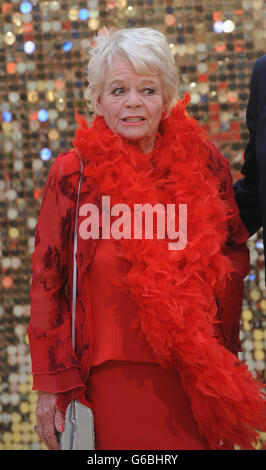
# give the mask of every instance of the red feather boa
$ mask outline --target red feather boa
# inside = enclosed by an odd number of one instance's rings
[[[188,98],[177,104],[168,118],[161,123],[162,131],[158,136],[153,152],[147,155],[140,153],[131,145],[127,144],[107,127],[103,118],[98,116],[89,129],[85,119],[77,116],[79,125],[73,142],[85,161],[84,175],[92,179],[99,195],[110,195],[111,206],[117,203],[125,203],[132,208],[134,203],[163,203],[165,208],[167,203],[187,204],[188,218],[188,243],[185,249],[180,251],[168,251],[168,240],[133,240],[120,240],[124,256],[133,263],[124,281],[139,305],[139,323],[159,362],[166,367],[175,367],[181,378],[183,386],[190,398],[192,410],[200,430],[206,437],[212,449],[224,449],[222,442],[237,445],[244,449],[253,448],[258,436],[257,429],[265,431],[266,415],[265,402],[261,390],[262,384],[255,380],[245,365],[216,340],[214,333],[214,326],[217,309],[215,297],[223,288],[224,279],[232,271],[229,260],[223,253],[222,249],[228,236],[228,208],[219,195],[217,178],[210,167],[210,153],[203,132],[195,120],[188,116],[185,109]]]

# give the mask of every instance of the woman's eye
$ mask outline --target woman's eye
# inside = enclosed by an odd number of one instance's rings
[[[120,95],[124,92],[124,88],[120,87],[121,88],[117,88],[112,91],[112,94],[116,95]]]
[[[144,88],[144,92],[148,95],[150,95],[155,93],[155,90],[152,88]]]

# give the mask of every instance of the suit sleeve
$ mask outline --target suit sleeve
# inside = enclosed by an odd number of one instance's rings
[[[237,181],[234,185],[235,198],[238,205],[241,217],[251,235],[257,232],[262,225],[262,221],[259,194],[259,174],[256,157],[256,146],[255,148],[256,136],[257,112],[258,103],[257,74],[258,62],[256,62],[252,75],[250,86],[250,94],[247,108],[246,119],[247,126],[249,130],[249,141],[244,154],[244,163],[241,170],[244,177]]]
[[[68,393],[72,390],[76,394],[84,388],[79,372],[80,364],[72,348],[71,325],[71,311],[69,299],[66,298],[66,285],[68,278],[68,270],[70,243],[72,236],[72,221],[75,208],[74,199],[69,197],[62,191],[64,179],[64,167],[63,163],[70,154],[65,153],[58,155],[51,168],[45,187],[38,220],[35,232],[35,241],[32,259],[32,277],[30,293],[31,303],[31,315],[28,330],[28,334],[32,365],[33,383],[33,389],[42,390],[54,393]]]

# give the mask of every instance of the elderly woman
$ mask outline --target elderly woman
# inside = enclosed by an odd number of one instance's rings
[[[96,449],[211,449],[252,448],[257,438],[257,429],[265,429],[265,407],[259,384],[236,357],[239,350],[239,325],[244,279],[249,269],[249,258],[246,243],[248,236],[234,200],[229,163],[208,140],[196,121],[185,110],[189,97],[177,102],[177,73],[175,63],[165,38],[161,33],[149,28],[132,28],[99,34],[88,65],[88,98],[95,115],[90,126],[83,117],[77,116],[79,125],[74,138],[74,149],[60,154],[52,165],[45,189],[36,231],[31,292],[31,319],[28,331],[32,359],[33,389],[40,391],[36,414],[38,434],[49,449],[59,449],[56,432],[64,430],[64,413],[73,396],[93,410]],[[72,266],[74,227],[81,163],[84,168],[78,202],[76,332],[74,353],[71,335]],[[147,207],[155,209],[158,218],[145,219],[149,234],[135,220]]]

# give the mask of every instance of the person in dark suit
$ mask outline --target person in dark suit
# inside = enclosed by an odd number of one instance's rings
[[[239,208],[240,215],[250,234],[253,235],[262,227],[264,228],[264,248],[266,245],[266,53],[255,62],[250,85],[250,94],[247,108],[246,119],[247,126],[249,130],[249,141],[245,150],[244,157],[244,163],[241,169],[241,173],[245,176],[234,183],[235,198]]]

